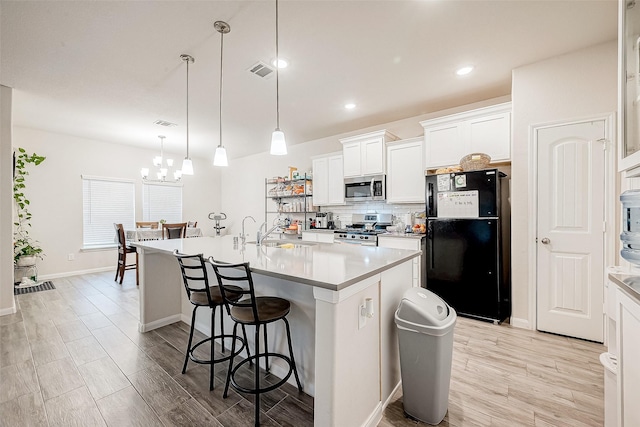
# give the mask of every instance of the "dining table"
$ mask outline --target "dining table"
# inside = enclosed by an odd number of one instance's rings
[[[125,229],[125,239],[132,242],[154,240],[163,240],[163,231],[161,228],[157,229],[145,228],[137,228],[135,229]],[[187,227],[185,235],[186,238],[199,237],[203,236],[202,229],[195,227]]]

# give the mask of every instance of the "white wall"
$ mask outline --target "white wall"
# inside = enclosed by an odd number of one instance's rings
[[[0,316],[16,312],[13,294],[13,247],[12,242],[13,230],[12,226],[13,222],[12,173],[11,115],[12,95],[12,89],[5,86],[0,86]]]
[[[288,166],[295,166],[302,172],[311,172],[311,157],[341,151],[343,146],[338,139],[378,130],[385,129],[402,139],[412,138],[423,135],[423,129],[419,122],[425,120],[472,109],[510,101],[509,95],[497,98],[387,123],[351,132],[289,146],[287,156],[272,156],[267,152],[229,161],[231,165],[222,172],[222,210],[230,217],[226,224],[228,233],[240,233],[242,218],[249,214],[256,219],[257,225],[250,220],[245,221],[246,231],[252,240],[259,226],[265,219],[265,178],[277,176],[288,176]],[[394,213],[398,211],[405,213],[409,211],[424,210],[417,205],[403,205],[395,208],[378,204],[362,204],[355,208],[340,208],[334,210],[345,213],[373,209],[382,212]],[[269,149],[270,135],[265,135],[265,150]],[[328,207],[322,211],[331,211],[332,207]]]
[[[530,129],[532,125],[586,117],[617,111],[617,42],[610,42],[549,59],[513,70],[512,87],[513,123],[512,177],[512,318],[521,326],[536,327],[532,322],[532,306],[529,299],[530,273],[535,266],[529,264],[531,239],[529,235],[531,211],[534,207],[529,204],[529,183],[531,152]]]
[[[136,219],[142,220],[142,181],[139,171],[142,166],[152,167],[152,158],[158,153],[150,150],[18,127],[13,128],[13,146],[25,148],[29,153],[35,152],[47,159],[37,167],[30,165],[25,194],[31,202],[30,209],[33,216],[30,236],[39,241],[46,255],[44,260],[38,262],[39,278],[53,277],[72,272],[83,272],[108,268],[115,268],[117,257],[115,250],[104,250],[82,251],[82,186],[81,175],[100,176],[136,180]],[[207,218],[208,213],[219,209],[220,191],[219,173],[208,160],[193,158],[195,175],[183,177],[183,220],[197,221],[206,234],[212,234],[211,223]],[[175,153],[166,154],[179,162],[183,156]],[[68,261],[68,254],[74,254],[76,260]]]

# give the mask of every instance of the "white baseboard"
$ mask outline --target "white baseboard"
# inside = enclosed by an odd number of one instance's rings
[[[528,319],[510,317],[510,322],[511,326],[518,328],[526,329],[531,330],[533,329]]]
[[[139,323],[138,328],[139,332],[147,332],[182,320],[180,313],[175,315],[170,316],[145,324]]]
[[[363,425],[363,427],[376,427],[380,422],[382,420],[383,408],[382,402],[379,402],[376,406],[374,410],[370,415],[366,422]]]
[[[4,309],[0,309],[0,316],[2,316],[14,314],[17,312],[17,308],[16,307],[15,302],[14,300],[12,306]]]
[[[39,281],[44,281],[53,279],[58,278],[73,276],[87,274],[103,272],[108,271],[112,271],[115,273],[115,267],[100,267],[100,268],[81,270],[50,274],[42,275],[38,275]]]

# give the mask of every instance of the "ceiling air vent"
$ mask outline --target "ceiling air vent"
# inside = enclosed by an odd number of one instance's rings
[[[178,126],[177,124],[162,120],[157,120],[153,123],[155,124],[166,127],[173,127]]]
[[[266,78],[271,76],[273,74],[274,70],[273,68],[262,62],[259,62],[255,64],[250,68],[249,67],[249,72],[250,72],[262,78]]]

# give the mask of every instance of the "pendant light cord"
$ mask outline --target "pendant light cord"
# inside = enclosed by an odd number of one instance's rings
[[[189,158],[189,64],[190,60],[188,58],[186,61],[187,69],[186,67],[187,72],[186,85],[186,128],[187,136],[186,134],[187,156],[185,157]]]
[[[219,101],[219,147],[222,147],[222,110],[223,88],[223,48],[224,32],[221,32],[221,40],[220,57],[221,57],[220,64],[220,80],[219,84],[220,84],[219,88],[220,92]]]
[[[278,31],[278,0],[276,0],[276,101],[277,123],[276,130],[280,131],[279,124],[279,49],[278,44],[279,46]]]

